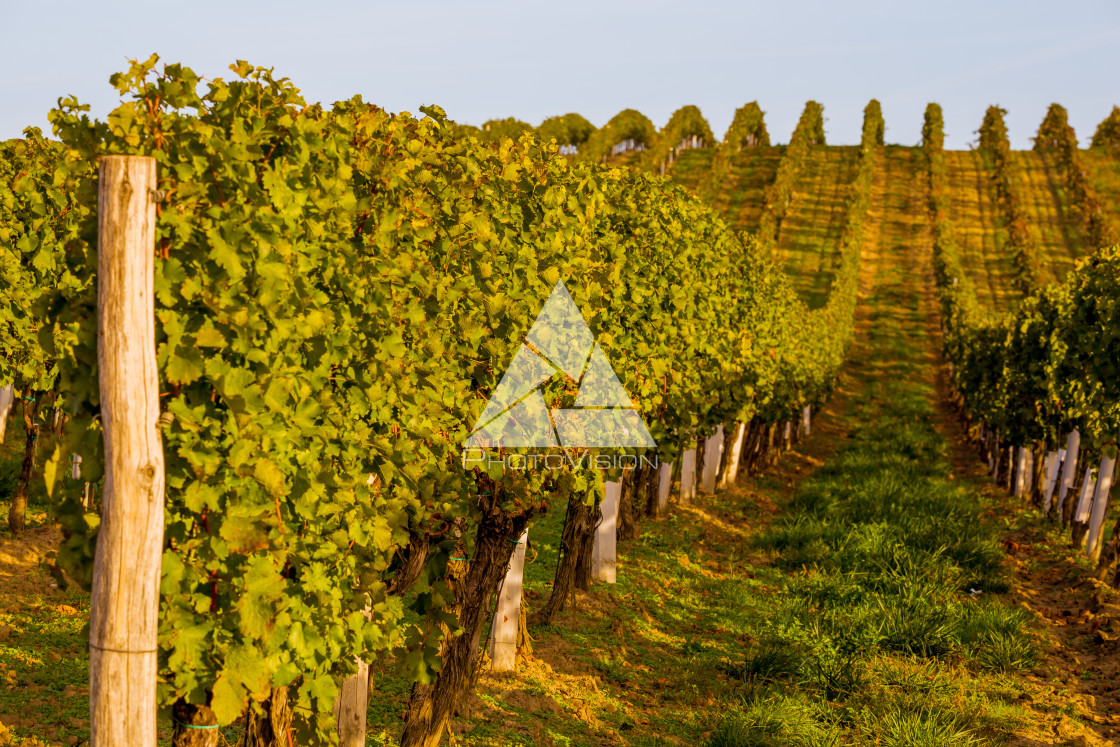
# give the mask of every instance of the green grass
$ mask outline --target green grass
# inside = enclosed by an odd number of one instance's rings
[[[744,647],[729,672],[749,687],[749,699],[724,718],[708,745],[803,744],[962,745],[998,743],[1025,715],[1007,701],[1002,685],[1008,674],[1033,666],[1039,655],[1027,631],[1028,616],[1001,598],[1010,586],[1001,548],[983,516],[984,502],[970,487],[949,479],[948,443],[936,429],[923,308],[909,278],[918,276],[912,257],[896,251],[907,239],[887,233],[880,242],[887,252],[870,258],[879,269],[876,288],[868,300],[867,339],[853,354],[848,440],[792,497],[781,520],[754,540],[784,573],[757,644]]]
[[[824,305],[828,298],[839,259],[839,252],[845,228],[852,181],[856,176],[859,160],[859,148],[854,146],[818,146],[810,149],[794,184],[793,196],[780,226],[774,259],[782,261],[797,290],[812,308]]]
[[[1021,196],[1023,209],[1027,217],[1029,228],[1038,248],[1039,260],[1039,284],[1047,284],[1064,280],[1066,274],[1073,269],[1074,261],[1086,252],[1086,239],[1075,216],[1064,183],[1065,177],[1056,152],[1014,151],[1011,156],[1019,174],[1016,184]]]
[[[975,283],[978,299],[986,308],[999,312],[1014,309],[1022,297],[1014,284],[1015,268],[1011,252],[1006,246],[1007,238],[996,197],[995,185],[979,151],[945,151],[952,218],[960,245],[966,271]]]
[[[714,147],[688,149],[681,152],[672,166],[667,173],[673,180],[695,194],[711,169],[712,162],[715,152]]]

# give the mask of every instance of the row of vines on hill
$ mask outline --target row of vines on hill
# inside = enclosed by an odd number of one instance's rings
[[[942,312],[945,354],[951,364],[951,381],[965,415],[972,423],[996,478],[1017,491],[1030,484],[1033,501],[1053,518],[1070,525],[1074,546],[1086,545],[1086,554],[1098,560],[1098,575],[1106,579],[1120,553],[1120,523],[1115,524],[1110,537],[1104,540],[1109,480],[1120,435],[1120,393],[1108,383],[1120,379],[1120,341],[1115,332],[1120,325],[1120,246],[1103,248],[1078,262],[1063,284],[1037,289],[1014,313],[996,317],[982,311],[964,267],[949,208],[941,108],[933,103],[927,108],[923,136],[929,176],[934,239],[934,262]],[[1072,135],[1048,120],[1038,138],[1041,145]],[[1090,466],[1101,459],[1099,482],[1093,483],[1092,472],[1073,471],[1079,464]],[[1113,585],[1120,583],[1120,569],[1113,578]]]
[[[774,181],[765,189],[765,207],[760,222],[758,233],[759,239],[768,245],[776,242],[781,224],[792,199],[794,185],[803,165],[805,157],[811,147],[825,144],[823,107],[815,101],[807,102],[780,163]]]
[[[1028,227],[1029,223],[1022,205],[1023,200],[1018,190],[1017,168],[1012,156],[1005,120],[1006,110],[992,105],[987,110],[979,131],[979,144],[981,153],[988,163],[996,189],[997,199],[1007,231],[1007,246],[1011,252],[1016,272],[1016,284],[1021,292],[1028,295],[1038,284],[1038,248]]]
[[[852,206],[850,232],[833,296],[825,308],[810,312],[753,239],[734,235],[714,213],[663,178],[561,158],[531,133],[486,144],[464,134],[438,107],[392,115],[357,98],[327,108],[307,103],[291,82],[239,61],[233,80],[203,80],[188,68],[152,58],[111,79],[123,102],[102,122],[74,99],[63,100],[50,117],[59,145],[29,130],[24,140],[4,144],[0,190],[5,334],[0,383],[14,382],[27,402],[63,402],[69,421],[46,476],[65,537],[58,562],[82,584],[90,583],[100,517],[82,487],[103,477],[96,342],[97,157],[113,154],[151,156],[159,168],[155,303],[167,489],[160,620],[160,701],[174,714],[179,745],[217,738],[207,727],[244,718],[257,744],[281,743],[285,731],[315,743],[335,738],[333,710],[341,683],[366,663],[399,651],[414,681],[402,744],[438,744],[458,698],[474,685],[486,612],[523,530],[543,510],[596,503],[604,476],[585,461],[554,471],[509,470],[490,462],[464,469],[459,449],[551,289],[563,280],[668,461],[724,425],[787,422],[827,397],[850,340],[866,188]],[[869,186],[873,155],[867,134],[882,126],[876,102],[866,112],[860,184]],[[619,133],[647,137],[653,127],[636,112],[613,125]],[[81,458],[81,479],[64,476],[57,466],[72,453]],[[42,414],[25,406],[29,440]],[[572,396],[563,384],[551,396]]]
[[[737,110],[722,142],[717,146],[709,172],[699,189],[700,196],[709,204],[713,204],[716,197],[730,176],[733,156],[744,148],[770,146],[770,138],[764,120],[764,113],[757,102],[749,102]]]
[[[1120,228],[1115,223],[1110,213],[1103,209],[1101,201],[1089,180],[1088,173],[1078,146],[1075,132],[1068,122],[1068,115],[1064,107],[1055,103],[1050,106],[1035,139],[1035,149],[1039,151],[1054,151],[1058,156],[1065,188],[1069,195],[1069,203],[1076,212],[1090,246],[1095,249],[1120,242]]]

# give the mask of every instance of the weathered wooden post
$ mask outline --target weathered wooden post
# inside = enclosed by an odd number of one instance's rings
[[[736,430],[736,435],[733,440],[726,468],[722,476],[720,483],[720,488],[725,488],[735,484],[744,442],[747,430],[747,423],[739,423]]]
[[[527,528],[519,539],[501,587],[491,628],[490,645],[490,655],[493,672],[515,671],[524,573],[524,563],[528,534]],[[614,562],[611,562],[612,572],[609,582],[614,583],[613,573]],[[620,486],[621,482],[612,484]],[[615,502],[617,507],[617,496]]]
[[[807,406],[802,410],[802,430],[805,436],[811,435],[811,407]]]
[[[357,659],[357,671],[343,681],[335,707],[335,715],[340,747],[363,747],[366,743],[368,699],[368,663]]]
[[[0,388],[0,444],[4,443],[8,418],[14,399],[14,384],[9,384]]]
[[[696,471],[696,449],[692,448],[684,452],[682,459],[682,465],[680,479],[680,483],[679,500],[681,504],[686,504],[695,499],[696,495],[695,485]]]
[[[705,441],[701,487],[701,492],[706,495],[714,495],[716,488],[719,467],[722,458],[724,435],[724,428],[722,423],[715,433]]]
[[[616,581],[616,565],[617,521],[621,490],[621,482],[606,481],[604,495],[601,505],[602,520],[596,530],[592,551],[592,579],[612,584]]]
[[[1116,460],[1105,455],[1101,460],[1092,507],[1086,547],[1086,555],[1095,563],[1099,561],[1103,534],[1103,525],[1109,501]]]
[[[154,287],[156,161],[150,157],[108,156],[100,158],[98,262],[98,360],[101,414],[105,454],[105,482],[90,601],[90,744],[94,747],[126,745],[145,747],[156,744],[156,711],[157,632],[164,503],[164,463],[159,425],[160,410],[155,348]]]
[[[1075,428],[1067,437],[1066,452],[1059,490],[1059,497],[1057,509],[1059,516],[1064,517],[1064,505],[1067,494],[1072,487],[1076,476],[1080,438],[1079,430]]]

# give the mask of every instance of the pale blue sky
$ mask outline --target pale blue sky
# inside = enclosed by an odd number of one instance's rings
[[[158,52],[165,61],[181,61],[207,77],[228,76],[227,65],[238,58],[274,68],[294,81],[310,100],[329,102],[357,94],[390,110],[417,112],[419,104],[438,103],[457,121],[479,124],[487,118],[516,116],[537,125],[545,116],[576,110],[599,126],[624,107],[638,108],[660,127],[680,105],[698,104],[720,138],[738,105],[758,99],[774,140],[786,143],[806,98],[824,103],[829,142],[858,143],[862,108],[872,96],[882,101],[888,142],[917,143],[925,104],[933,99],[944,106],[948,147],[968,147],[989,103],[1006,107],[1013,148],[1026,148],[1051,100],[1064,104],[1083,143],[1120,98],[1120,1],[1104,0],[990,2],[946,0],[925,4],[879,0],[756,3],[575,0],[560,4],[502,1],[399,0],[395,2],[214,2],[32,2],[1,0],[3,42],[0,51],[0,138],[15,137],[28,124],[46,127],[45,113],[61,95],[74,94],[102,117],[116,101],[107,77],[125,66],[127,58]]]

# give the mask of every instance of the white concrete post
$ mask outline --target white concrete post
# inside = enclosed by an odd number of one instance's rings
[[[519,622],[524,573],[524,564],[528,534],[527,528],[519,539],[500,589],[496,609],[491,628],[490,645],[490,655],[493,671],[498,672],[515,671]],[[613,562],[610,583],[613,581]]]
[[[672,483],[672,478],[674,462],[661,463],[660,468],[658,490],[658,514],[663,515],[667,509]]]
[[[1043,505],[1043,511],[1048,513],[1050,509],[1055,488],[1057,484],[1058,473],[1058,469],[1061,458],[1061,452],[1057,451],[1050,451],[1045,458],[1045,481]]]
[[[13,384],[9,384],[0,388],[0,444],[4,443],[8,418],[14,399],[14,395]]]
[[[1065,498],[1072,487],[1076,475],[1080,438],[1079,431],[1075,428],[1067,437],[1066,453],[1059,491],[1058,510],[1059,514],[1063,513]]]
[[[1027,449],[1021,445],[1018,449],[1017,458],[1015,462],[1014,495],[1017,498],[1021,498],[1024,492],[1026,484],[1025,474],[1027,458]]]
[[[682,504],[687,503],[695,499],[696,495],[695,487],[696,467],[696,448],[686,450],[682,457],[682,463],[679,499]]]
[[[1084,523],[1089,517],[1092,499],[1095,493],[1095,479],[1092,466],[1087,465],[1082,487],[1074,513],[1073,520],[1076,522]]]
[[[1115,466],[1115,460],[1106,456],[1102,456],[1092,507],[1086,550],[1086,555],[1095,562],[1099,560],[1101,549],[1102,530],[1110,495]]]
[[[728,462],[728,467],[724,474],[720,487],[724,488],[734,484],[737,478],[737,472],[747,429],[747,423],[740,423],[737,428],[736,435],[732,444]]]
[[[722,458],[724,435],[724,429],[722,423],[715,433],[705,441],[703,470],[701,483],[701,492],[706,495],[711,495],[715,494],[719,466]]]
[[[604,496],[601,504],[602,520],[595,533],[592,555],[592,569],[593,579],[611,584],[615,583],[616,575],[616,565],[617,521],[620,499],[621,483],[607,481],[605,485]]]

